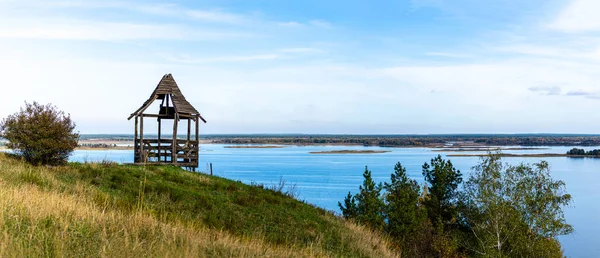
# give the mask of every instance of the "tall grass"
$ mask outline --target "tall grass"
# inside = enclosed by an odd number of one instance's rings
[[[251,186],[219,178],[187,172],[173,167],[148,168],[123,166],[112,164],[74,164],[58,167],[34,167],[0,153],[0,257],[188,257],[192,256],[243,257],[328,257],[333,256],[394,257],[395,253],[391,251],[385,238],[356,225],[343,221],[329,213],[288,197],[283,193]]]

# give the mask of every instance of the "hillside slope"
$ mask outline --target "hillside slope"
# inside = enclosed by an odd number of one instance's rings
[[[58,256],[81,257],[139,257],[143,256],[196,257],[217,256],[222,257],[259,256],[282,257],[315,256],[390,257],[395,256],[384,239],[360,227],[344,221],[321,209],[296,200],[278,192],[206,175],[184,171],[175,167],[140,167],[111,164],[82,164],[74,163],[61,167],[34,167],[0,152],[0,257],[49,257]]]

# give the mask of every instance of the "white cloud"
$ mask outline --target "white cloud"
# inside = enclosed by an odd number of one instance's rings
[[[594,0],[573,0],[560,14],[557,19],[550,24],[550,28],[551,28],[565,32],[577,32],[600,31],[600,15],[598,15],[598,10],[600,10],[600,1]]]
[[[452,58],[468,58],[472,57],[471,55],[463,54],[452,53],[442,52],[428,52],[424,55],[431,56],[443,57]]]
[[[275,23],[279,26],[284,27],[304,27],[304,25],[298,22],[293,21],[289,21],[287,22],[279,22]]]
[[[219,9],[193,10],[177,5],[128,4],[124,2],[67,1],[63,5],[35,7],[49,11],[23,17],[0,9],[0,22],[0,38],[17,40],[0,40],[0,70],[12,76],[5,82],[15,86],[3,94],[11,96],[4,104],[9,108],[0,110],[0,117],[19,108],[24,100],[50,102],[73,114],[85,132],[92,132],[103,121],[107,126],[104,132],[130,132],[131,126],[124,117],[142,103],[164,73],[173,73],[186,96],[209,120],[205,132],[330,132],[334,133],[373,132],[402,133],[461,132],[540,131],[575,130],[595,130],[600,124],[592,112],[599,103],[600,81],[599,39],[584,39],[578,34],[559,34],[558,38],[539,37],[543,32],[526,31],[516,40],[501,37],[484,39],[486,43],[465,51],[445,44],[418,53],[445,58],[410,59],[397,54],[396,50],[383,47],[373,52],[362,44],[366,36],[343,34],[325,20],[278,22],[258,16],[232,13]],[[102,15],[81,18],[54,12],[56,8],[89,8],[107,13],[117,9],[123,14],[120,22],[109,21]],[[59,39],[113,41],[139,40],[133,44],[146,44],[138,49],[127,42],[48,42],[29,39]],[[190,40],[219,40],[218,43],[194,42]],[[227,40],[247,36],[248,40]],[[349,45],[345,38],[356,39]],[[249,37],[264,33],[266,37]],[[323,33],[333,36],[319,38]]]
[[[328,29],[333,28],[333,26],[330,22],[323,20],[313,20],[309,21],[309,24],[316,27],[324,28]]]
[[[533,92],[537,92],[543,95],[560,95],[561,93],[561,88],[556,86],[537,86],[528,88],[528,89]]]
[[[148,24],[128,23],[100,22],[79,20],[59,19],[49,19],[39,18],[37,19],[1,19],[0,28],[0,38],[19,39],[50,39],[73,40],[89,40],[112,41],[125,40],[148,39],[185,40],[219,40],[238,37],[250,37],[251,35],[244,33],[210,30],[211,29],[202,30],[194,29],[183,26],[172,24]]]
[[[183,12],[188,16],[194,19],[211,22],[215,22],[235,24],[242,24],[248,22],[248,20],[245,16],[213,10],[187,10]]]
[[[591,87],[600,90],[600,85],[594,86],[600,78],[593,70],[600,69],[600,65],[580,64],[564,61],[551,61],[542,59],[518,58],[488,63],[438,66],[398,67],[385,69],[386,73],[410,85],[414,85],[418,90],[442,92],[449,97],[453,96],[464,102],[472,102],[484,105],[492,99],[502,99],[506,109],[518,109],[529,104],[523,102],[521,97],[531,96],[532,91],[542,91],[552,93],[546,95],[557,95],[562,88],[566,91],[575,91],[582,87]],[[538,85],[557,85],[551,88],[536,86]]]
[[[176,4],[163,4],[141,3],[126,1],[60,1],[46,0],[42,1],[38,0],[22,0],[24,1],[5,2],[6,8],[22,8],[28,10],[32,10],[39,9],[46,10],[69,9],[73,10],[82,9],[94,9],[99,10],[103,9],[116,10],[122,10],[151,15],[155,15],[171,17],[186,17],[198,21],[217,23],[242,24],[250,21],[250,18],[244,15],[234,13],[216,9],[196,9],[186,8]]]
[[[288,48],[278,49],[277,52],[288,53],[304,54],[311,53],[320,53],[325,52],[321,49],[315,48],[306,48],[301,47],[297,48]]]
[[[330,22],[324,20],[316,19],[315,20],[311,20],[307,22],[290,21],[284,22],[276,22],[275,24],[281,27],[298,28],[312,27],[317,28],[326,29],[330,29],[334,27]]]
[[[187,64],[209,64],[229,62],[239,62],[262,61],[270,60],[283,59],[287,57],[281,55],[275,54],[257,54],[255,55],[249,55],[229,56],[225,56],[202,58],[193,58],[185,56],[175,57],[177,56],[162,55],[165,59],[169,61]]]

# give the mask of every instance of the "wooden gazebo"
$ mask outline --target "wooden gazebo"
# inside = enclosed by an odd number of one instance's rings
[[[194,107],[187,101],[173,78],[172,74],[165,74],[150,97],[143,105],[129,116],[128,120],[135,117],[134,151],[134,164],[170,164],[183,167],[194,168],[198,167],[199,153],[199,121],[207,122]],[[157,118],[158,126],[158,133],[157,138],[144,138],[144,117]],[[161,138],[161,120],[166,119],[173,120],[172,138]],[[178,126],[180,119],[187,120],[187,137],[183,139],[177,138]],[[153,114],[143,113],[157,100],[162,100],[157,114]],[[195,139],[191,140],[191,133],[192,121],[195,121]]]

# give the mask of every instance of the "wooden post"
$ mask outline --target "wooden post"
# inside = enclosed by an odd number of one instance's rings
[[[177,145],[178,147],[177,140],[177,135],[178,121],[179,117],[178,113],[175,113],[174,119],[173,134],[172,154],[172,163],[175,164],[177,163]]]
[[[161,120],[162,119],[158,118],[158,150],[158,161],[160,164],[161,160]]]
[[[140,142],[139,140],[140,148],[140,160],[142,163],[146,163],[144,150],[143,137],[143,124],[144,118],[143,120],[143,115],[144,114],[140,115]]]
[[[210,174],[212,177],[213,173],[212,162],[211,164],[210,162]]]
[[[187,139],[188,143],[190,141],[191,129],[191,118],[188,117],[188,121],[187,134]]]
[[[197,164],[199,164],[200,145],[199,142],[199,116],[196,116],[195,127],[195,139],[197,148],[197,152],[196,154],[197,156],[196,161],[197,159]]]
[[[136,114],[135,119],[135,126],[134,141],[134,163],[136,162],[135,157],[136,156],[135,154],[138,153],[137,158],[138,156],[138,160],[136,161],[139,161],[139,155],[138,150],[139,152],[138,139],[138,117]]]
[[[196,143],[197,141],[199,146],[199,144],[198,140],[199,142],[199,117],[197,117],[195,123],[196,121],[195,132],[195,137]]]

